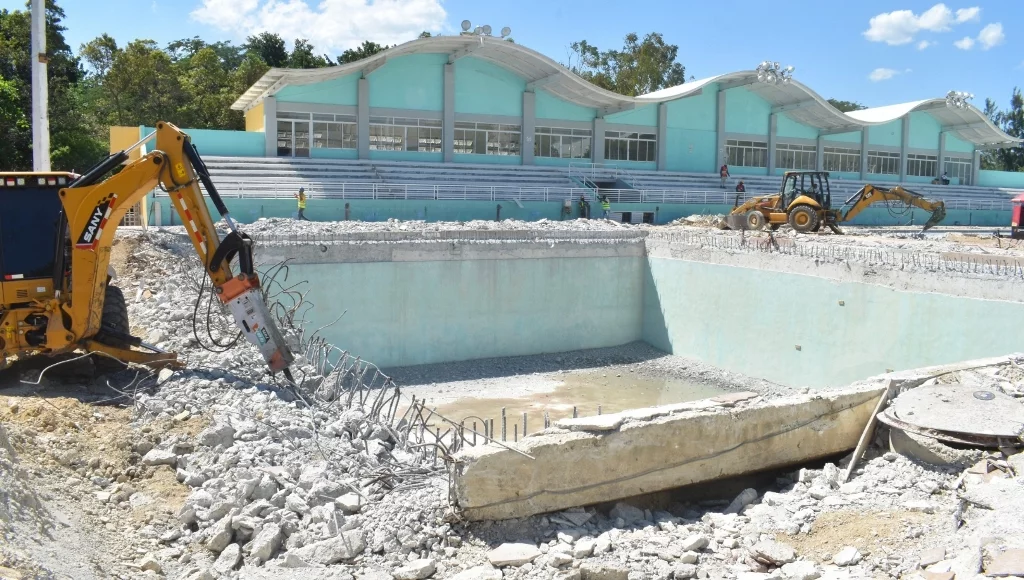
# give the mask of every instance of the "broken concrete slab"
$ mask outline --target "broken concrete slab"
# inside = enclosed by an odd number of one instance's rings
[[[516,567],[524,565],[531,562],[541,555],[540,550],[532,544],[520,543],[505,543],[487,553],[488,562],[496,567],[512,566]]]
[[[940,546],[922,551],[920,555],[920,560],[919,565],[924,568],[942,561],[945,557],[946,552],[945,548]]]
[[[618,414],[610,414],[608,415],[602,415],[564,419],[560,420],[555,423],[555,427],[572,431],[596,432],[611,431],[617,430],[622,424],[625,418]]]
[[[688,410],[647,421],[626,420],[617,415],[600,415],[603,426],[619,424],[619,428],[597,432],[547,433],[526,438],[517,445],[533,459],[498,446],[466,447],[458,456],[454,475],[456,500],[465,517],[472,520],[514,518],[604,502],[765,469],[783,467],[853,449],[882,391],[878,381],[842,390],[801,395],[767,401],[749,401],[729,409],[719,406],[698,410]],[[522,482],[516,486],[507,486],[508,481]]]
[[[986,575],[1002,577],[1003,576],[1024,576],[1024,549],[1010,549],[994,557],[985,570]]]
[[[629,574],[629,569],[621,566],[606,563],[586,562],[580,566],[580,572],[582,580],[628,580]]]

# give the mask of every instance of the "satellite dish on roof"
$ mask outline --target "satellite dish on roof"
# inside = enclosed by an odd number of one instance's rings
[[[482,27],[478,26],[473,29],[473,33],[478,35],[482,33]]]
[[[482,31],[483,29],[483,34],[488,35],[490,35],[492,31],[492,27],[489,25],[484,25]]]
[[[472,28],[472,23],[468,20],[462,20],[461,25],[462,31],[467,32]]]
[[[510,35],[511,33],[511,28],[507,26],[502,28],[501,33],[501,37],[504,38]]]

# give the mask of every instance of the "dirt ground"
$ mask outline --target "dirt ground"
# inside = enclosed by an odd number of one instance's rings
[[[876,512],[837,511],[821,513],[814,522],[809,533],[792,536],[779,534],[776,539],[793,547],[798,553],[822,564],[828,564],[834,555],[847,546],[855,546],[865,557],[885,546],[899,545],[906,546],[908,551],[918,551],[924,546],[921,540],[923,529],[939,525],[939,516],[906,511]]]

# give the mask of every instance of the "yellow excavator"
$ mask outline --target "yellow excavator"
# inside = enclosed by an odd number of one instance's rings
[[[838,234],[843,234],[838,225],[852,220],[865,209],[874,204],[895,202],[902,208],[916,207],[931,213],[922,230],[927,230],[941,222],[947,216],[943,201],[928,200],[923,196],[898,185],[888,189],[867,184],[845,202],[842,207],[833,210],[828,172],[810,171],[792,171],[784,173],[781,193],[752,197],[740,205],[738,195],[736,205],[720,226],[724,229],[740,229],[761,230],[767,225],[774,231],[786,223],[799,233],[818,232],[823,225]]]
[[[266,305],[254,264],[252,240],[238,228],[210,178],[209,173],[188,135],[170,123],[160,122],[153,133],[126,150],[111,155],[83,175],[60,172],[0,173],[0,369],[14,360],[39,355],[54,355],[79,350],[155,367],[179,365],[177,357],[130,335],[125,299],[121,290],[111,283],[115,275],[110,267],[111,248],[117,227],[129,209],[157,187],[167,192],[211,281],[215,295],[227,305],[243,335],[259,349],[272,372],[282,371],[289,377],[293,356]],[[200,184],[231,231],[222,238],[216,229]],[[110,172],[130,159],[131,152],[154,138],[155,144],[150,151],[107,178]]]

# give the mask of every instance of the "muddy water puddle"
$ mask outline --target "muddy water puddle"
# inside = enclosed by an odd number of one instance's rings
[[[437,412],[454,421],[466,420],[466,425],[471,427],[473,420],[482,425],[477,429],[483,433],[482,421],[493,419],[496,433],[500,435],[501,411],[505,409],[507,420],[507,439],[512,440],[516,431],[520,436],[524,433],[523,414],[527,414],[525,433],[532,433],[543,429],[545,411],[552,422],[573,416],[574,406],[579,417],[615,413],[623,410],[672,404],[712,397],[727,392],[719,388],[677,379],[656,379],[628,374],[570,373],[549,377],[562,383],[551,390],[527,393],[513,397],[468,397],[437,405]]]

